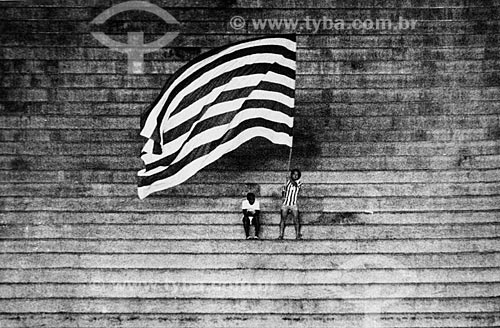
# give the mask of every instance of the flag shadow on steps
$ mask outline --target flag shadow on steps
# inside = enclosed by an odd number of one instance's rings
[[[290,147],[286,146],[273,144],[262,137],[258,137],[249,141],[237,149],[230,153],[225,155],[216,162],[206,167],[204,170],[213,171],[237,171],[241,172],[258,171],[283,171],[287,170]],[[291,167],[298,167],[303,171],[307,171],[314,167],[314,163],[321,153],[321,149],[314,135],[303,131],[296,131],[294,135],[292,154]]]

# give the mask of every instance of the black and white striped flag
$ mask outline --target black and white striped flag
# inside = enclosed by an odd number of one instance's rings
[[[292,146],[292,136],[295,84],[296,56],[296,47],[295,36],[286,35],[261,38],[237,43],[212,50],[198,57],[179,70],[167,81],[160,94],[144,114],[141,121],[141,135],[148,139],[142,151],[141,157],[145,164],[145,169],[138,172],[139,179],[138,194],[141,199],[154,192],[170,188],[184,182],[203,168],[255,137],[263,137],[276,144]]]

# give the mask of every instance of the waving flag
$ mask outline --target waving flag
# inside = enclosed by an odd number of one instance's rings
[[[138,194],[141,199],[154,192],[170,188],[184,182],[203,168],[255,137],[263,137],[276,144],[292,146],[292,138],[296,60],[296,47],[295,36],[272,36],[241,42],[214,49],[198,57],[176,72],[166,83],[161,93],[144,114],[141,120],[141,135],[148,139],[140,155],[145,164],[145,169],[138,172],[139,179]]]

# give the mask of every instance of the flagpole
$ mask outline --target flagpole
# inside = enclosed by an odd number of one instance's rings
[[[290,148],[289,156],[288,161],[288,165],[287,169],[288,173],[290,171],[291,163],[292,156],[293,144],[293,136],[292,138],[292,142]]]
[[[293,137],[292,135],[292,140],[289,153],[288,161],[287,172],[285,178],[285,186],[287,185],[289,176],[290,176],[290,171],[292,155],[293,145]]]

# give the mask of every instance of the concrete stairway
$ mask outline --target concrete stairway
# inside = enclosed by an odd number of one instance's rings
[[[394,327],[500,327],[500,66],[498,25],[500,7],[495,1],[353,1],[326,2],[300,1],[154,1],[183,23],[180,35],[163,50],[146,55],[145,74],[127,74],[126,56],[103,47],[89,33],[95,29],[88,22],[117,1],[41,1],[33,2],[0,2],[0,27],[0,118],[0,327],[76,327],[87,328],[110,327]],[[286,178],[287,149],[256,139],[206,169],[182,185],[139,201],[136,195],[136,172],[142,165],[137,157],[143,141],[138,135],[140,113],[156,95],[167,77],[191,58],[213,47],[273,31],[231,30],[227,23],[234,14],[248,18],[298,17],[365,18],[402,16],[419,21],[417,31],[352,31],[311,33],[303,30],[298,36],[297,111],[293,165],[302,169],[305,183],[301,201],[304,240],[295,242],[290,224],[284,241],[278,241],[279,188]],[[263,241],[245,240],[239,206],[248,190],[257,194],[263,206]],[[164,22],[141,13],[110,20],[107,33],[124,36],[131,21],[150,32],[164,33]],[[249,163],[241,159],[249,151],[259,152],[259,160]]]

